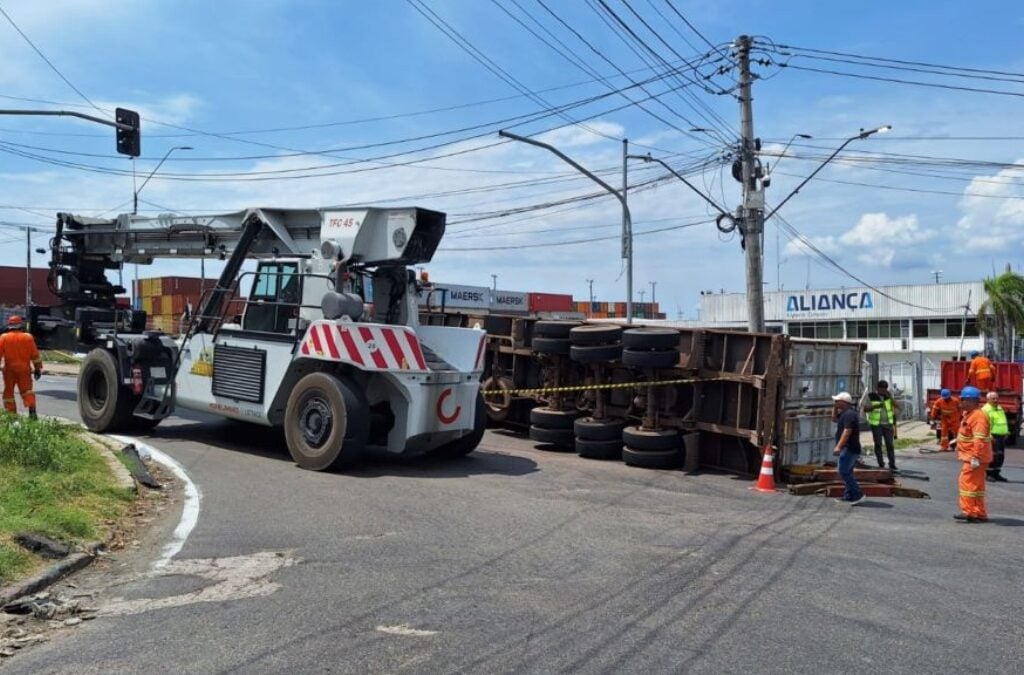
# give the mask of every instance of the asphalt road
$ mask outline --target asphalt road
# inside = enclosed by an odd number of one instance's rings
[[[376,462],[340,476],[305,472],[291,464],[280,438],[268,430],[194,417],[167,420],[148,440],[181,462],[202,491],[202,511],[178,559],[217,559],[228,568],[263,551],[294,562],[250,583],[182,572],[126,583],[121,595],[136,602],[131,614],[101,617],[13,659],[4,669],[13,673],[215,672],[642,673],[681,672],[891,673],[1018,672],[1024,657],[1024,573],[1024,451],[1012,451],[1007,484],[989,485],[990,525],[954,524],[957,465],[947,456],[906,456],[902,468],[928,472],[931,482],[907,481],[932,493],[932,500],[877,499],[852,508],[822,498],[752,493],[748,481],[724,475],[650,471],[536,450],[524,438],[489,431],[479,452],[461,461]],[[73,380],[45,377],[39,386],[41,412],[75,417]],[[228,592],[174,606],[192,590],[219,583]]]

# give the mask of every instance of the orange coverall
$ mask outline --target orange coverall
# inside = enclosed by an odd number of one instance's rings
[[[987,468],[993,458],[992,442],[990,432],[990,423],[987,415],[980,407],[965,414],[961,423],[957,443],[957,459],[963,463],[959,479],[959,501],[962,512],[970,518],[988,519],[984,500]],[[972,458],[977,458],[980,464],[979,468],[972,468],[971,463]]]
[[[3,363],[3,379],[4,383],[3,398],[4,409],[11,413],[16,413],[15,386],[19,390],[24,406],[32,410],[36,409],[36,397],[33,390],[32,369],[41,370],[42,364],[39,351],[32,335],[20,330],[12,330],[0,336],[0,359]]]
[[[930,414],[931,420],[940,420],[940,434],[941,448],[944,452],[949,449],[950,441],[950,437],[957,433],[960,419],[959,398],[955,397],[948,399],[939,398],[933,404]]]
[[[968,372],[968,383],[974,385],[984,394],[992,390],[994,376],[995,370],[992,361],[983,355],[978,355],[971,361]]]

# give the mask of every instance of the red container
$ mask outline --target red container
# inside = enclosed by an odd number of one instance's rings
[[[533,312],[569,312],[573,311],[573,299],[571,295],[542,293],[529,293],[529,310]]]
[[[1007,362],[994,362],[995,370],[995,388],[998,392],[1020,396],[1022,391],[1022,364]],[[940,365],[940,379],[942,387],[957,391],[962,387],[967,380],[967,373],[970,365],[969,361],[942,361]]]
[[[152,307],[151,314],[154,316],[158,316],[164,314],[164,309],[162,306],[162,296],[155,296],[151,298]]]

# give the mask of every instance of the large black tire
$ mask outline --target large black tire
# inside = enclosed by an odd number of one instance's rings
[[[572,429],[574,421],[581,415],[575,410],[553,410],[547,407],[537,407],[531,409],[529,417],[531,425],[551,429]]]
[[[618,460],[622,458],[623,445],[621,440],[589,440],[577,438],[575,441],[575,449],[577,454],[581,457],[590,459],[605,460]]]
[[[615,344],[610,345],[604,345],[586,346],[572,345],[570,349],[570,358],[576,362],[586,364],[594,363],[611,362],[619,360],[622,354],[622,346]]]
[[[674,330],[662,328],[633,328],[625,331],[622,337],[623,346],[628,349],[643,351],[655,351],[678,350],[680,341],[680,333]]]
[[[621,326],[613,325],[582,325],[571,329],[570,334],[570,340],[573,345],[589,346],[590,345],[607,345],[618,344],[621,340],[623,330]]]
[[[682,438],[677,429],[645,430],[637,426],[630,426],[623,429],[622,439],[625,445],[636,450],[647,451],[679,451],[682,446]]]
[[[622,355],[622,363],[627,366],[637,368],[671,368],[677,366],[679,359],[679,352],[675,350],[655,351],[643,351],[628,349],[624,349]]]
[[[566,338],[557,338],[535,337],[532,342],[532,347],[533,351],[542,354],[569,355],[570,351],[570,341]]]
[[[470,434],[450,442],[430,452],[431,455],[444,458],[455,458],[462,457],[471,453],[478,447],[485,433],[488,417],[487,408],[482,395],[478,394],[474,414],[474,427]]]
[[[78,404],[80,416],[86,427],[91,431],[101,433],[126,430],[133,418],[132,413],[134,407],[135,399],[130,390],[120,384],[121,380],[114,356],[106,350],[97,348],[90,351],[82,365],[77,384]]]
[[[538,337],[562,339],[568,339],[573,328],[582,325],[578,322],[568,321],[537,321],[534,325],[533,336]]]
[[[529,432],[529,436],[531,440],[539,444],[549,445],[564,449],[571,449],[574,445],[574,438],[572,429],[553,429],[531,425]]]
[[[683,453],[679,451],[646,451],[625,447],[622,451],[622,459],[627,465],[650,469],[674,469],[681,465],[683,458]]]
[[[358,386],[329,374],[317,372],[308,374],[298,381],[289,395],[284,420],[284,432],[289,451],[294,461],[302,468],[317,471],[329,471],[341,468],[354,462],[365,448],[369,431],[369,408],[364,394]]]
[[[577,440],[601,441],[607,441],[611,440],[618,441],[621,446],[624,422],[620,420],[609,419],[603,420],[597,420],[591,417],[575,419],[573,427],[574,435]]]

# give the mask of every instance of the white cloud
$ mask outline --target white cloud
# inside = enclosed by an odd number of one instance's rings
[[[833,255],[845,252],[854,254],[858,262],[870,266],[890,268],[899,256],[902,261],[909,255],[917,259],[915,248],[933,239],[936,235],[935,231],[923,229],[916,214],[892,217],[884,213],[864,213],[853,228],[837,236],[810,237],[810,241],[824,253]],[[786,256],[814,255],[813,251],[798,239],[789,242],[785,250]]]
[[[965,195],[958,204],[962,215],[957,223],[956,238],[957,244],[970,251],[997,251],[1018,248],[1024,243],[1024,161],[1019,160],[1016,164],[1022,164],[1022,168],[1005,169],[991,175],[975,176],[965,189]]]

